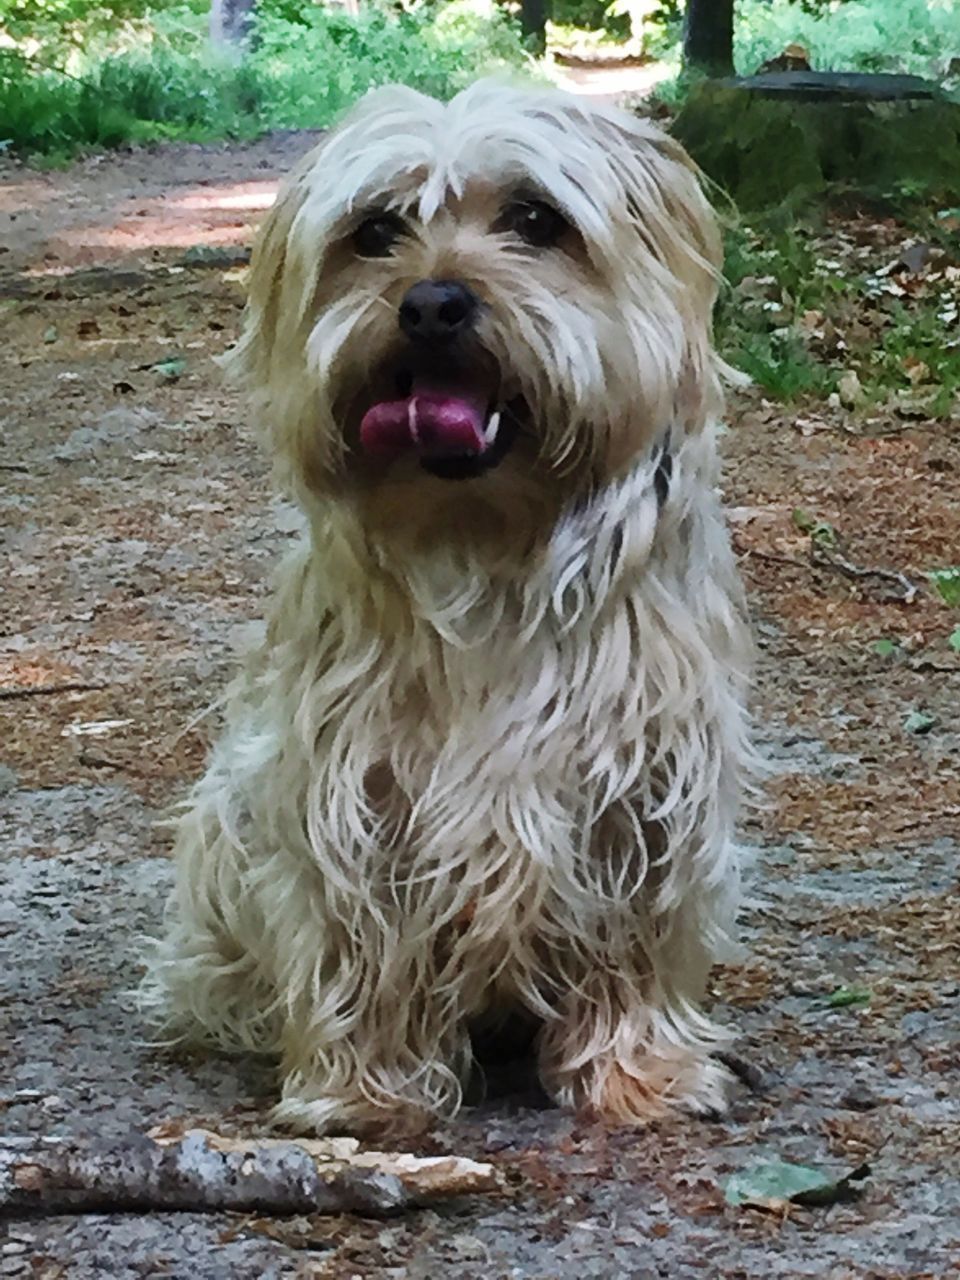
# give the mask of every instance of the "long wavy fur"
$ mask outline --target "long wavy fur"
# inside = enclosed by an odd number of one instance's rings
[[[264,640],[232,688],[224,733],[179,822],[176,890],[142,990],[147,1013],[174,1033],[279,1056],[282,1081],[281,1121],[321,1132],[455,1112],[471,1068],[470,1021],[518,1007],[542,1022],[537,1044],[542,1082],[559,1101],[634,1123],[672,1106],[722,1110],[726,1076],[710,1053],[725,1037],[696,1006],[732,925],[738,888],[733,826],[749,752],[744,704],[750,651],[742,598],[716,490],[715,425],[721,397],[709,326],[718,257],[716,230],[694,174],[679,149],[650,124],[558,94],[480,83],[446,106],[397,88],[372,94],[293,174],[264,230],[254,263],[246,329],[230,363],[252,390],[284,481],[306,512],[310,534],[281,569]],[[374,479],[354,470],[343,419],[395,338],[397,302],[412,281],[441,274],[466,280],[486,301],[482,344],[533,409],[534,430],[493,473],[476,481],[444,482],[412,470]],[[578,230],[570,252],[536,256],[488,227],[503,191],[545,192]],[[400,208],[417,228],[391,261],[352,261],[343,238],[364,208]]]

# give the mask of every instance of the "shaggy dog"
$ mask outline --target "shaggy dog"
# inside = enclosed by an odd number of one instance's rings
[[[722,394],[709,325],[720,260],[716,224],[685,153],[649,122],[558,93],[481,82],[444,104],[399,87],[373,92],[298,166],[266,221],[253,262],[245,331],[227,361],[253,393],[284,483],[305,513],[309,533],[282,568],[264,640],[231,692],[224,733],[179,825],[176,886],[143,992],[150,1012],[183,1034],[279,1057],[283,1084],[277,1118],[304,1130],[360,1130],[454,1114],[473,1066],[471,1029],[519,1011],[535,1022],[538,1077],[553,1099],[629,1124],[678,1108],[722,1111],[728,1075],[712,1053],[725,1037],[696,1007],[732,919],[738,876],[731,832],[748,752],[744,700],[749,644],[736,572],[716,492],[715,435]]]

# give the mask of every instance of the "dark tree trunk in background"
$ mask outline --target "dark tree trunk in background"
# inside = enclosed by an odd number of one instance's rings
[[[546,24],[548,13],[548,0],[521,0],[521,26],[524,37],[529,38],[535,52],[541,54],[546,50]]]
[[[685,68],[715,77],[733,74],[733,20],[734,0],[687,0],[685,13],[683,58]]]
[[[238,48],[244,44],[251,32],[256,0],[212,0],[210,16],[210,34],[212,42],[217,46]]]

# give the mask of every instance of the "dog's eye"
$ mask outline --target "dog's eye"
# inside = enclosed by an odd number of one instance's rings
[[[357,226],[352,235],[353,246],[360,257],[375,258],[388,256],[396,242],[405,234],[406,228],[401,218],[396,215],[388,213],[378,213],[368,217]]]
[[[534,247],[545,248],[556,244],[568,227],[568,222],[560,212],[548,204],[540,201],[519,201],[509,205],[504,209],[500,222],[501,228],[512,231],[528,244]]]

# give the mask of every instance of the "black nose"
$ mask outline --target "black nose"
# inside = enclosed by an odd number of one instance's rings
[[[424,280],[412,286],[407,292],[399,308],[399,322],[401,330],[410,338],[418,342],[442,344],[451,342],[472,325],[479,306],[478,300],[468,287],[458,281]]]

